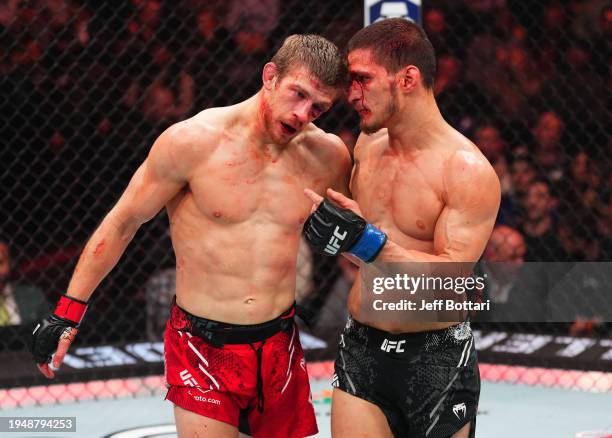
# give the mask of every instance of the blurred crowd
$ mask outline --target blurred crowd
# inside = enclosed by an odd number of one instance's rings
[[[2,229],[23,260],[58,252],[70,245],[80,245],[116,199],[155,138],[168,125],[208,107],[229,105],[257,92],[261,82],[260,69],[285,36],[298,32],[318,32],[342,46],[362,24],[362,2],[275,0],[128,0],[121,2],[101,2],[93,0],[7,0],[0,4],[0,79],[3,146],[0,161],[12,164],[0,174],[0,184],[10,189],[2,194]],[[612,253],[610,131],[612,4],[609,0],[546,0],[525,2],[509,0],[429,0],[424,4],[423,24],[438,54],[438,70],[434,90],[444,117],[473,141],[493,164],[502,183],[502,203],[494,236],[495,248],[486,253],[495,261],[609,261]],[[129,290],[141,290],[143,285],[173,284],[169,246],[159,247],[165,224],[152,225],[139,242],[143,250],[129,253],[114,280]],[[307,275],[312,277],[313,290],[304,299],[312,308],[321,309],[325,302],[341,310],[354,271],[342,261],[313,259]],[[355,113],[342,103],[321,120],[322,127],[337,134],[352,148],[358,134]],[[59,276],[41,278],[42,287],[58,290],[65,286],[72,265],[66,263]],[[329,311],[313,323],[342,321]],[[160,280],[150,276],[158,270]]]
[[[612,35],[612,3],[608,1],[566,1],[516,2],[500,0],[466,0],[462,2],[428,2],[432,7],[424,13],[424,26],[437,51],[439,62],[435,91],[443,113],[450,122],[469,136],[493,164],[502,183],[503,195],[498,224],[514,228],[525,243],[525,261],[587,261],[610,260],[612,236],[610,188],[612,177],[609,154],[612,149],[610,133],[609,89],[612,84],[610,46]]]

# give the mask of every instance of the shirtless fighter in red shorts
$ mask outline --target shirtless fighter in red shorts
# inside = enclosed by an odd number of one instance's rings
[[[251,434],[256,437],[305,437],[317,432],[307,373],[297,331],[293,322],[297,253],[302,227],[312,204],[302,193],[306,186],[322,193],[327,186],[345,187],[351,163],[347,148],[337,137],[326,133],[310,123],[329,109],[342,92],[347,71],[337,47],[319,35],[296,35],[289,37],[263,70],[261,91],[247,100],[233,106],[209,109],[162,132],[115,207],[106,216],[85,247],[65,295],[61,297],[55,312],[43,320],[34,331],[33,352],[41,372],[50,378],[55,377],[49,361],[58,368],[74,338],[92,292],[118,261],[140,225],[152,218],[164,205],[167,209],[177,266],[176,295],[165,335],[165,358],[168,399],[174,403],[178,436],[238,437],[239,416],[246,416]]]

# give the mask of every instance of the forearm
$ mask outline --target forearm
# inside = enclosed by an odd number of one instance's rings
[[[464,255],[460,258],[456,255],[452,253],[432,254],[416,250],[406,249],[388,239],[385,245],[375,260],[369,264],[379,275],[381,274],[392,277],[398,274],[407,274],[413,276],[421,275],[426,275],[450,277],[462,277],[471,274],[477,259],[468,260]]]
[[[68,286],[67,295],[86,302],[99,284],[114,267],[117,263],[138,229],[139,224],[122,222],[116,219],[111,212],[102,222],[88,241],[80,257]]]
[[[435,263],[450,262],[454,261],[450,255],[446,254],[442,254],[436,255],[416,250],[406,249],[388,239],[381,251],[373,263],[374,264],[402,262],[415,263],[424,262]]]

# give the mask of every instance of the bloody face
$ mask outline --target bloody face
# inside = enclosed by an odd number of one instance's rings
[[[273,88],[262,100],[260,110],[265,126],[265,131],[270,135],[273,142],[279,144],[286,144],[309,124],[331,108],[334,100],[338,95],[338,89],[324,85],[305,67],[295,67],[287,71],[276,83]]]
[[[385,68],[374,61],[370,49],[358,49],[349,53],[348,58],[351,81],[348,96],[348,101],[360,115],[360,127],[363,132],[370,134],[375,132],[386,126],[388,121],[397,111],[398,107],[394,76],[388,72]]]

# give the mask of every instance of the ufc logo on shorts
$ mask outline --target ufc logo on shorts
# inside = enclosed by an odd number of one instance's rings
[[[347,231],[341,234],[338,225],[336,227],[333,234],[325,248],[323,251],[331,255],[336,255],[340,247],[340,242],[344,240],[347,234]]]
[[[382,344],[380,349],[388,353],[389,352],[394,350],[395,352],[400,353],[404,352],[405,351],[402,347],[402,345],[406,342],[405,340],[395,341],[390,341],[387,339],[385,339]]]
[[[185,369],[179,373],[179,375],[185,386],[189,386],[194,387],[198,386],[198,384],[195,378],[189,373],[187,369]]]

